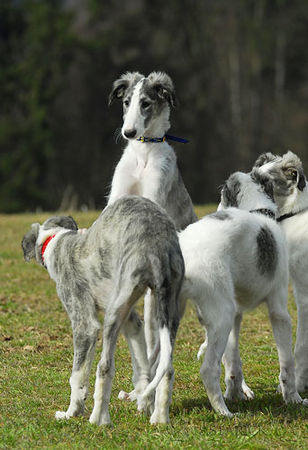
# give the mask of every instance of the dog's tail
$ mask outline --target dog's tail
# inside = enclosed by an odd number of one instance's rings
[[[163,326],[165,327],[159,329],[160,349],[160,356],[158,366],[155,375],[153,379],[146,388],[143,394],[144,398],[150,395],[157,387],[159,383],[167,371],[171,367],[172,351],[172,347],[170,335],[170,331],[167,326]]]
[[[172,366],[172,360],[173,346],[179,322],[178,299],[183,277],[184,269],[182,255],[179,256],[173,253],[168,255],[168,262],[162,267],[158,264],[152,264],[155,279],[157,280],[157,287],[154,293],[156,304],[156,319],[158,324],[159,334],[159,342],[160,352],[158,365],[153,379],[146,388],[143,394],[144,398],[148,396],[154,391],[165,374]]]

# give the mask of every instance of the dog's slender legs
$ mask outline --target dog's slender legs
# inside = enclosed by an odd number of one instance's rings
[[[307,296],[308,294],[305,288],[300,286],[297,284],[294,290],[294,293],[297,306],[297,329],[295,349],[295,361],[296,367],[295,371],[296,377],[296,385],[298,392],[302,392],[308,388],[308,319],[308,305]]]
[[[119,332],[123,324],[128,317],[132,306],[139,297],[140,293],[129,283],[122,282],[119,279],[115,285],[121,286],[121,290],[114,295],[106,309],[105,314],[103,330],[103,349],[100,361],[97,368],[94,396],[94,407],[90,417],[90,422],[100,425],[104,424],[107,425],[111,423],[108,407],[111,393],[112,383],[115,371],[114,362],[114,356],[115,348]]]
[[[301,403],[302,400],[296,389],[295,382],[295,368],[294,359],[292,353],[292,337],[291,320],[287,310],[287,304],[285,299],[285,304],[282,304],[281,298],[286,297],[286,290],[283,289],[276,292],[270,297],[267,303],[272,328],[277,347],[280,366],[280,384],[283,397],[286,403]]]
[[[151,424],[162,423],[169,423],[169,410],[171,402],[173,386],[174,378],[174,371],[172,366],[162,379],[158,386],[156,390],[155,397],[155,408],[150,420]]]
[[[204,359],[201,367],[200,374],[207,392],[211,404],[215,411],[225,416],[232,417],[233,415],[228,409],[225,403],[220,386],[221,361],[228,339],[229,334],[231,330],[235,313],[235,312],[230,303],[230,312],[225,310],[223,317],[217,317],[217,320],[207,324],[207,331],[208,343]]]
[[[136,181],[132,174],[134,169],[135,160],[132,161],[124,154],[120,160],[115,170],[112,181],[112,185],[111,190],[108,201],[108,205],[112,203],[119,198],[125,195],[132,194],[134,185]]]
[[[99,323],[94,317],[93,320],[80,327],[80,323],[76,324],[72,321],[74,349],[74,359],[72,373],[70,379],[71,393],[70,404],[67,411],[57,411],[55,417],[58,419],[67,419],[73,416],[83,414],[85,401],[88,394],[88,388],[89,376],[93,359],[97,337],[100,327]]]
[[[225,376],[226,390],[224,396],[227,400],[242,399],[252,399],[254,396],[253,392],[246,384],[243,377],[242,368],[242,363],[239,351],[239,336],[242,319],[242,312],[237,312],[235,316],[233,327],[229,335],[228,342],[223,357],[223,361],[225,368]]]
[[[147,413],[151,413],[153,408],[153,401],[149,399],[147,402],[141,401],[142,394],[149,382],[150,376],[150,372],[146,350],[146,346],[143,325],[137,313],[133,309],[123,327],[123,332],[128,344],[132,358],[134,374],[133,377],[133,382],[135,389],[130,394],[126,394],[126,398],[133,400],[137,399],[138,406],[138,410],[143,411]]]

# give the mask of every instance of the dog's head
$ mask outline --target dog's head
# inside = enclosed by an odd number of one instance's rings
[[[45,241],[51,236],[55,234],[64,228],[68,230],[77,231],[78,227],[74,219],[70,216],[55,216],[48,219],[41,225],[38,223],[33,223],[30,229],[24,236],[22,240],[22,248],[24,255],[25,261],[29,262],[33,257],[39,263],[43,266],[42,251],[42,247]]]
[[[280,208],[286,203],[295,202],[297,197],[306,188],[306,179],[301,161],[293,152],[289,151],[282,156],[278,156],[268,153],[261,155],[257,160],[253,169],[253,171],[259,171],[262,177],[267,179],[273,186],[273,193],[276,202]]]
[[[272,186],[269,182],[265,183],[257,173],[251,173],[235,172],[228,178],[222,187],[221,194],[221,200],[218,209],[224,209],[230,207],[237,207],[246,210],[252,210],[264,208],[269,209],[274,211],[276,209],[273,198]]]
[[[150,137],[162,137],[170,126],[169,121],[169,117],[170,107],[175,107],[177,103],[174,87],[171,79],[165,72],[152,72],[146,77],[137,72],[127,72],[114,82],[112,91],[109,96],[109,105],[116,99],[122,99],[123,103],[123,119],[122,134],[125,139],[137,139],[142,136],[146,135]]]

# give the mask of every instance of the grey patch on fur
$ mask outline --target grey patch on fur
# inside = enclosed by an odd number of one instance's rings
[[[254,167],[258,168],[269,162],[273,161],[278,158],[277,157],[277,156],[270,152],[266,152],[268,153],[264,153],[259,156],[254,164]]]
[[[237,177],[236,173],[230,176],[223,186],[221,194],[221,199],[223,206],[228,207],[238,207],[239,202],[238,201],[238,196],[241,190],[241,184]]]
[[[252,180],[257,184],[260,185],[264,193],[274,202],[273,184],[272,180],[271,180],[267,174],[264,174],[259,171],[258,168],[253,168],[253,169],[250,175]]]
[[[35,258],[35,249],[36,241],[38,236],[40,225],[39,223],[33,223],[30,231],[26,233],[22,240],[22,243],[21,243],[25,261],[29,262],[31,259]]]
[[[210,214],[206,217],[216,219],[222,221],[227,220],[231,220],[231,218],[229,214],[225,211],[217,211],[217,212]]]
[[[277,252],[277,245],[274,237],[271,231],[267,226],[262,226],[257,236],[258,269],[262,275],[272,276],[275,271],[276,266],[278,257]]]
[[[77,223],[75,221],[71,216],[55,216],[48,219],[44,222],[43,227],[46,230],[58,227],[60,227],[75,231],[79,230],[78,229]]]
[[[127,72],[123,74],[122,73],[121,77],[114,82],[112,90],[109,95],[109,100],[108,104],[111,105],[114,99],[123,99],[130,95],[130,97],[135,85],[145,76],[137,72]]]

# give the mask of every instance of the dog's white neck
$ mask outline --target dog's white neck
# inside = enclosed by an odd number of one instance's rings
[[[51,272],[51,261],[54,247],[59,237],[64,234],[72,230],[55,228],[53,229],[43,230],[40,234],[37,240],[37,244],[40,246],[44,244],[51,236],[52,238],[48,243],[46,247],[42,256],[43,262],[49,273],[52,279],[53,278],[54,279]]]
[[[262,209],[266,209],[271,211],[275,214],[277,210],[277,205],[265,194],[261,188],[257,189],[255,183],[248,183],[243,190],[242,195],[239,199],[239,208],[242,209],[249,210],[247,211]]]

